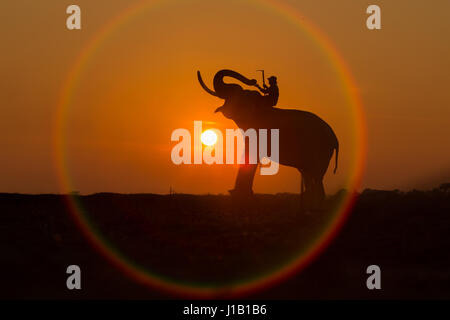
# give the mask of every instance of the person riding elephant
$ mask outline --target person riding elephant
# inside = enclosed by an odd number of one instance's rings
[[[274,76],[272,76],[268,78],[269,83],[268,87],[264,82],[263,87],[262,87],[257,84],[255,85],[263,94],[261,101],[262,101],[262,106],[267,107],[273,107],[277,104],[279,96],[279,89],[277,83],[277,78]]]

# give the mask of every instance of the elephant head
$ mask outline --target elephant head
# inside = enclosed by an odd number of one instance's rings
[[[223,78],[227,76],[238,80],[247,85],[256,85],[256,80],[252,80],[247,78],[235,71],[225,69],[217,72],[214,77],[213,84],[214,90],[208,88],[203,81],[199,71],[197,71],[198,80],[205,91],[212,95],[225,100],[224,104],[216,109],[215,112],[222,112],[225,117],[238,121],[248,118],[251,114],[251,106],[256,103],[255,94],[261,96],[255,91],[244,90],[240,85],[232,83],[225,83]]]

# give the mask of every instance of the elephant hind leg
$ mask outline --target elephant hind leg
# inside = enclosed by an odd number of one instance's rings
[[[302,175],[302,182],[301,191],[302,189],[301,198],[301,205],[302,209],[307,210],[321,210],[323,202],[325,198],[325,193],[323,183],[323,175],[314,175],[308,172],[304,172]],[[304,193],[303,190],[303,182],[304,184]]]
[[[306,172],[302,172],[301,193],[301,206],[302,210],[306,210],[307,211],[311,209],[313,205],[314,197],[314,185],[313,178],[310,173]]]
[[[317,177],[315,181],[315,183],[317,191],[317,206],[320,207],[323,203],[325,199],[325,192],[323,182],[323,176],[321,177]]]
[[[331,149],[324,152],[324,156],[321,157],[322,161],[318,161],[316,166],[313,171],[315,192],[317,197],[316,201],[319,206],[322,204],[326,196],[323,181],[325,175],[329,166],[330,161],[334,151],[335,150]]]

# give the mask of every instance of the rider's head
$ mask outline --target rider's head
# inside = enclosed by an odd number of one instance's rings
[[[273,76],[272,76],[268,78],[269,84],[272,85],[276,85],[277,83],[277,77]]]

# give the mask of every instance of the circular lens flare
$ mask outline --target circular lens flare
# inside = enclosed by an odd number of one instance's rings
[[[209,146],[213,146],[217,141],[217,134],[212,130],[205,130],[201,135],[201,140],[204,145]]]
[[[356,151],[353,166],[353,172],[349,175],[347,189],[351,191],[342,199],[333,215],[324,227],[304,250],[298,252],[292,260],[284,262],[266,274],[258,275],[250,279],[245,279],[227,286],[202,285],[195,283],[181,282],[147,268],[134,261],[107,239],[104,233],[97,229],[89,218],[89,213],[77,196],[70,195],[70,191],[74,189],[71,172],[68,167],[67,142],[67,119],[77,87],[88,64],[99,48],[118,30],[133,19],[165,2],[161,0],[141,0],[121,13],[102,27],[91,39],[79,54],[71,69],[63,86],[55,118],[54,136],[55,154],[55,164],[61,186],[61,192],[69,194],[67,201],[70,208],[70,212],[80,229],[92,245],[104,256],[118,268],[137,282],[172,293],[196,298],[232,296],[244,295],[273,285],[285,279],[302,270],[318,256],[329,245],[344,223],[348,216],[355,201],[357,193],[352,191],[359,187],[364,167],[366,151],[366,127],[364,113],[359,95],[358,88],[348,67],[338,51],[322,32],[295,8],[281,1],[269,0],[248,0],[256,5],[264,7],[293,25],[308,36],[311,41],[323,51],[324,55],[335,70],[338,78],[342,83],[350,106],[349,121],[354,126],[356,141]]]

